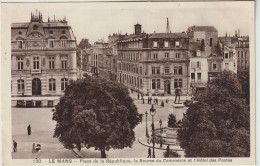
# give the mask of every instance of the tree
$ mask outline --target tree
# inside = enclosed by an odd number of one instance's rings
[[[168,118],[168,127],[174,128],[175,126],[176,128],[176,117],[172,114],[170,114]]]
[[[88,39],[84,38],[80,41],[80,42],[78,46],[78,48],[82,49],[86,49],[91,47],[91,44],[90,44]]]
[[[195,96],[195,101],[188,109],[183,120],[183,125],[178,131],[178,140],[180,141],[180,145],[185,151],[186,157],[248,157],[250,154],[250,113],[249,108],[242,96],[241,84],[239,82],[235,74],[225,71],[216,78],[210,81],[207,86],[205,91]]]
[[[97,150],[101,150],[101,157],[103,158],[107,157],[105,151],[111,149],[122,149],[126,147],[131,147],[135,138],[135,134],[133,130],[139,122],[139,115],[136,107],[126,87],[118,83],[96,77],[86,76],[87,78],[71,82],[65,91],[65,95],[61,97],[59,102],[53,111],[53,119],[57,122],[54,133],[54,137],[57,137],[64,147],[69,149],[85,147],[88,148],[93,147]]]
[[[244,99],[245,98],[247,104],[250,104],[250,82],[249,71],[244,71],[246,72],[240,73],[238,74],[238,78],[241,84],[242,91],[242,95]]]
[[[91,44],[90,44],[88,39],[84,38],[80,41],[79,45],[77,45],[76,56],[77,54],[77,66],[79,67],[81,64],[81,58],[82,50],[87,49],[91,47]]]

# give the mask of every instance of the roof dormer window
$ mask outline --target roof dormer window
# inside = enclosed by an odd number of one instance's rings
[[[35,24],[33,27],[33,30],[37,30],[38,28],[37,24],[36,26]]]

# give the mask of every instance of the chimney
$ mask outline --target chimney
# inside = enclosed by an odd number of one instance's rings
[[[142,31],[142,26],[141,25],[137,23],[138,24],[134,25],[135,29],[135,35],[140,35]]]

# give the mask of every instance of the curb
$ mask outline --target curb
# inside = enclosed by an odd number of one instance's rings
[[[83,156],[73,149],[72,150],[77,157],[80,158],[85,158]]]

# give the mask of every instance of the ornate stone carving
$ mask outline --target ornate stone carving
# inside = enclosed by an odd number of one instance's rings
[[[45,37],[39,32],[33,32],[31,33],[27,36],[27,38],[32,39],[41,39]]]

